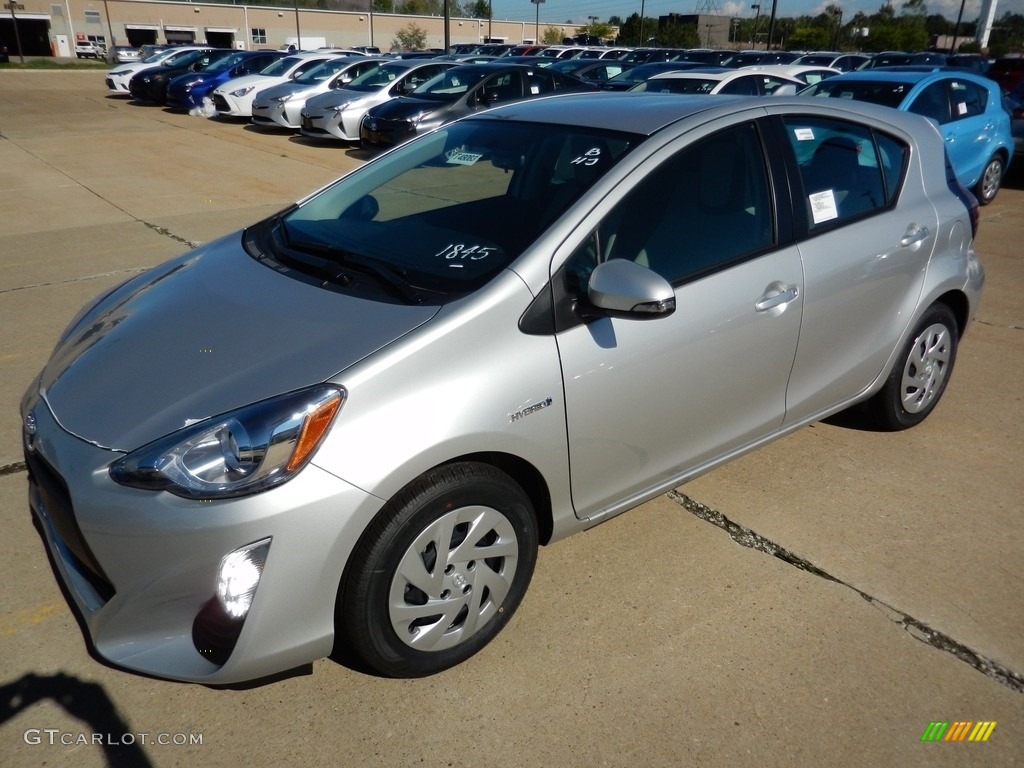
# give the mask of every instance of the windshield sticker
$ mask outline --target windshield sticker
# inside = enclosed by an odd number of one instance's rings
[[[436,254],[435,258],[442,258],[449,262],[448,267],[455,269],[462,269],[465,261],[482,261],[499,249],[493,246],[469,245],[461,244],[448,244],[444,249]]]
[[[798,128],[794,130],[794,137],[799,141],[806,141],[814,139],[814,131],[810,128]]]
[[[583,154],[573,159],[570,163],[572,165],[578,165],[591,166],[595,165],[600,161],[601,151],[597,146],[588,150]]]
[[[830,189],[809,195],[809,202],[811,207],[813,223],[817,224],[838,218],[838,212],[833,190]]]
[[[475,153],[467,151],[462,147],[453,149],[446,153],[446,162],[450,164],[455,164],[467,166],[472,166],[482,157],[482,153]]]

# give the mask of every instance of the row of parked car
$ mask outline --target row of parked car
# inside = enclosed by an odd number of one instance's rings
[[[480,109],[538,96],[587,90],[636,91],[714,95],[778,95],[799,93],[812,97],[870,102],[927,116],[939,125],[957,177],[986,205],[994,199],[1013,156],[1021,152],[1023,118],[1020,113],[1020,94],[1004,97],[997,82],[963,69],[937,65],[870,66],[847,72],[822,64],[763,63],[734,68],[693,60],[631,62],[623,58],[583,56],[585,52],[602,53],[601,49],[588,49],[571,58],[557,55],[503,56],[480,54],[380,57],[353,50],[327,49],[289,54],[271,50],[241,51],[198,47],[163,50],[137,64],[114,67],[106,77],[110,93],[129,94],[135,99],[223,118],[245,119],[258,126],[296,131],[311,138],[381,146],[398,144],[416,135]]]

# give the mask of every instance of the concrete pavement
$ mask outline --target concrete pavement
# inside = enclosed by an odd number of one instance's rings
[[[983,213],[978,244],[989,277],[981,313],[964,340],[951,385],[935,413],[920,428],[886,435],[822,423],[801,431],[588,532],[542,550],[534,582],[518,615],[496,641],[468,663],[426,681],[382,681],[333,660],[318,661],[306,674],[241,689],[214,689],[145,679],[93,661],[54,580],[26,506],[17,403],[65,325],[88,298],[146,267],[273,212],[362,162],[363,153],[107,98],[100,72],[0,71],[0,553],[0,764],[7,766],[193,765],[466,766],[760,766],[1011,765],[1024,762],[1024,587],[1020,566],[1024,537],[1024,491],[1021,380],[1024,376],[1024,259],[1024,167]],[[921,743],[922,732],[934,721],[997,721],[986,743]]]

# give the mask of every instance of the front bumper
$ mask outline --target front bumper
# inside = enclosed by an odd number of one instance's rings
[[[108,465],[121,454],[99,448],[63,431],[44,401],[27,399],[36,430],[24,449],[30,469],[30,503],[58,572],[98,654],[115,665],[154,676],[210,684],[232,683],[259,678],[300,666],[329,654],[333,647],[335,602],[344,566],[361,533],[383,502],[311,464],[289,482],[267,492],[244,498],[204,502],[119,486],[109,478]],[[211,631],[196,632],[215,597],[216,570],[225,554],[268,537],[271,541],[265,567],[250,609],[222,663],[214,663],[195,637],[210,638]]]
[[[414,137],[417,131],[416,124],[410,120],[390,120],[382,118],[375,118],[368,115],[361,120],[359,135],[361,141],[368,144],[385,146],[396,145]]]
[[[252,113],[251,122],[256,125],[267,127],[277,127],[295,130],[300,128],[300,114],[302,101],[292,104],[285,102],[276,102],[269,104],[254,102],[252,106]]]
[[[228,93],[222,93],[214,90],[213,97],[214,106],[219,115],[227,117],[252,117],[252,93],[242,97],[235,97]]]
[[[351,109],[338,113],[333,109],[317,110],[313,111],[304,109],[301,116],[300,129],[303,135],[317,138],[334,139],[350,142],[360,142],[359,128],[364,111]]]

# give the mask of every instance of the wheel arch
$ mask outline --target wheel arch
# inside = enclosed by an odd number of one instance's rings
[[[939,303],[946,305],[952,312],[957,323],[957,341],[963,338],[971,314],[970,305],[968,298],[962,291],[954,290],[941,295],[933,302],[928,305]]]
[[[547,544],[551,539],[553,531],[553,517],[551,497],[547,483],[540,471],[529,462],[515,455],[503,452],[478,452],[452,458],[438,466],[443,466],[466,462],[474,462],[489,465],[507,474],[519,485],[531,500],[537,524],[540,543]]]

